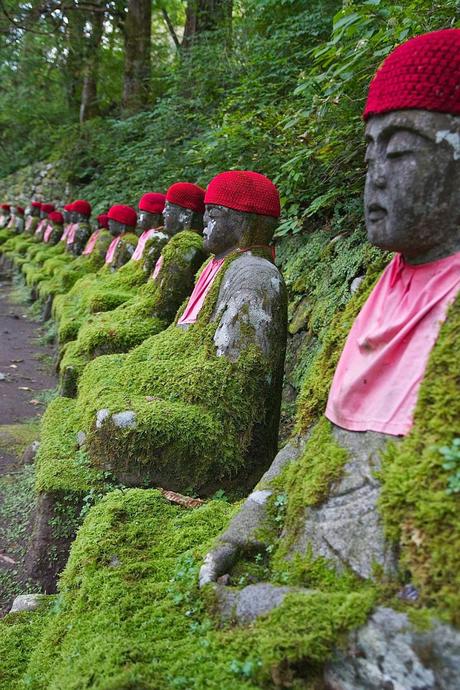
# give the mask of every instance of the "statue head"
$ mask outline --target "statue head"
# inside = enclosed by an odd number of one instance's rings
[[[88,201],[82,199],[78,199],[71,204],[71,220],[73,223],[88,222],[91,215],[92,208]]]
[[[63,225],[64,221],[64,219],[63,214],[57,211],[54,211],[50,213],[49,212],[48,219],[55,227],[59,228]]]
[[[42,203],[40,209],[40,218],[42,219],[46,219],[50,213],[52,213],[55,209],[55,208],[54,204]]]
[[[127,232],[134,232],[137,222],[137,216],[136,212],[133,208],[126,205],[113,205],[108,212],[108,228],[110,233],[115,237],[123,234]]]
[[[17,214],[17,207],[15,205],[11,205],[10,207],[10,211],[11,215],[16,216]]]
[[[40,202],[32,201],[30,207],[30,216],[39,218],[40,216],[41,208],[41,204]]]
[[[104,214],[99,214],[96,219],[97,221],[97,229],[108,229],[109,225],[109,220],[108,213],[102,213]]]
[[[158,227],[162,225],[162,215],[164,208],[166,197],[164,194],[151,192],[143,195],[140,200],[138,205],[139,211],[137,224],[139,228],[143,231]]]
[[[186,182],[179,182],[172,185],[167,191],[165,204],[163,212],[163,220],[164,230],[167,235],[172,236],[183,230],[192,230],[201,231],[203,227],[204,199],[205,190],[195,184]]]
[[[67,224],[73,222],[71,221],[72,215],[72,203],[64,205],[62,214],[63,212],[64,223]]]
[[[205,250],[220,258],[237,249],[246,249],[256,246],[268,247],[273,238],[280,213],[279,193],[273,183],[266,176],[250,171],[229,171],[216,176],[208,186],[205,198],[206,209],[204,217],[205,227],[203,234]]]
[[[458,55],[460,51],[460,29],[450,29],[422,35],[408,41],[394,50],[379,69],[371,83],[365,110],[367,150],[366,154],[367,170],[364,198],[366,224],[369,241],[381,248],[402,253],[409,263],[425,263],[460,251],[460,98],[458,86],[460,79]]]

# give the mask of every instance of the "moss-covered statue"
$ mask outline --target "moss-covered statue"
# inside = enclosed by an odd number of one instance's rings
[[[56,245],[60,240],[63,234],[64,229],[63,225],[64,223],[64,219],[63,214],[57,211],[54,211],[48,214],[48,222],[43,235],[43,241],[50,246]]]
[[[163,217],[162,216],[166,199],[166,195],[160,193],[150,192],[143,195],[139,202],[138,224],[139,240],[132,258],[135,262],[143,259],[144,265],[147,275],[151,274],[155,264],[159,257],[161,250],[169,239],[169,235],[164,232],[162,226]],[[148,251],[146,251],[146,245],[148,242]],[[151,261],[146,261],[148,255]]]
[[[40,220],[41,203],[36,201],[32,201],[28,209],[26,209],[26,215],[27,217],[25,223],[24,233],[30,235],[34,235],[35,231]]]
[[[164,197],[160,202],[164,207],[164,232],[147,230],[141,235],[132,261],[142,264],[144,272],[149,272],[150,279],[136,291],[135,295],[115,310],[90,315],[81,326],[76,340],[67,344],[60,366],[61,374],[61,392],[67,396],[75,396],[77,380],[86,363],[94,357],[103,354],[127,351],[165,328],[172,322],[179,307],[192,291],[196,272],[205,259],[201,236],[204,190],[191,183],[176,183],[168,190],[165,207]],[[152,274],[152,260],[155,256],[156,260]],[[172,238],[165,247],[165,239]]]
[[[137,214],[135,210],[129,206],[119,205],[113,205],[109,211],[108,216],[108,227],[113,239],[108,249],[105,260],[105,264],[111,271],[115,271],[128,262],[134,253],[138,240],[136,233],[137,219]]]
[[[34,234],[34,238],[39,241],[43,241],[44,234],[46,229],[48,225],[48,215],[53,212],[55,208],[54,204],[48,203],[42,203],[40,207],[40,220],[36,227]]]
[[[368,168],[364,197],[366,227],[371,244],[396,253],[376,283],[370,274],[333,327],[311,378],[305,382],[299,405],[298,437],[285,447],[206,558],[200,574],[201,584],[244,581],[258,562],[263,564],[251,585],[240,590],[217,583],[215,591],[221,614],[245,623],[280,606],[273,619],[285,618],[297,606],[328,618],[321,596],[336,597],[344,615],[355,621],[381,603],[364,628],[350,636],[350,645],[325,669],[328,689],[400,687],[454,688],[446,679],[460,652],[460,633],[436,622],[424,638],[410,626],[406,610],[426,606],[428,614],[459,624],[460,525],[453,467],[444,458],[455,455],[459,427],[460,245],[460,30],[447,30],[418,37],[397,48],[380,67],[371,84],[365,111]],[[291,652],[286,659],[295,674],[302,625],[291,621]],[[396,597],[398,613],[391,607],[392,595]],[[314,423],[326,404],[325,415]]]
[[[87,200],[79,199],[71,203],[70,218],[70,224],[65,238],[67,251],[76,256],[82,253],[91,234],[90,218],[92,210],[91,205]]]
[[[24,232],[25,222],[25,217],[24,219],[25,211],[24,207],[18,206],[16,205],[11,207],[12,215],[12,219],[14,219],[14,223],[11,227],[12,231],[17,234],[20,234]]]

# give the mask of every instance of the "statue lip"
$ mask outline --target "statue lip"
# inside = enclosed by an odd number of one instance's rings
[[[383,219],[387,214],[387,210],[380,205],[376,203],[368,204],[367,211],[367,216],[370,221],[378,221]]]

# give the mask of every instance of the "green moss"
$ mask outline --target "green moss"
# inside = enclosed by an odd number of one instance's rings
[[[247,628],[219,627],[207,613],[208,595],[197,591],[196,580],[199,564],[213,537],[225,527],[234,510],[223,501],[212,502],[192,511],[171,506],[155,491],[137,490],[111,493],[93,509],[80,530],[60,585],[60,596],[22,677],[24,686],[36,690],[78,689],[87,685],[99,690],[108,688],[172,690],[178,688],[190,690],[236,688],[242,690],[278,686],[303,687],[318,675],[319,666],[346,630],[363,622],[373,602],[373,592],[290,595],[279,608]]]
[[[79,330],[77,340],[66,344],[60,366],[61,372],[72,370],[72,378],[76,380],[89,359],[96,355],[120,352],[125,352],[141,343],[150,336],[160,332],[172,321],[180,305],[192,289],[195,273],[204,258],[202,252],[202,238],[196,233],[187,231],[177,234],[163,249],[163,266],[157,281],[150,280],[138,290],[138,294],[113,311],[90,315]],[[67,373],[66,378],[71,374]]]
[[[419,392],[413,428],[399,445],[390,444],[383,456],[381,507],[388,537],[399,544],[401,567],[407,570],[407,576],[420,589],[421,603],[437,608],[458,625],[460,621],[460,527],[458,519],[460,503],[460,495],[446,493],[448,471],[443,468],[443,458],[439,451],[440,446],[450,445],[458,430],[460,415],[458,349],[460,334],[460,299],[449,310],[446,322],[442,326],[438,340],[431,354],[424,379]]]

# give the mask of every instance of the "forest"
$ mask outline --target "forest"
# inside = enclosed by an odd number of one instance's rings
[[[402,249],[372,241],[363,193],[373,169],[365,111],[371,81],[398,47],[423,33],[460,29],[460,0],[0,0],[0,690],[456,690],[460,657],[460,400],[458,262],[448,270],[451,298],[420,373],[412,428],[389,435],[367,426],[359,439],[324,412],[352,330],[395,260],[401,274],[408,256]],[[441,155],[453,149],[450,181],[458,179],[458,52],[438,77],[452,80],[457,106],[429,112],[454,130],[435,125]],[[251,216],[232,253],[207,249],[212,225]],[[259,207],[231,206],[221,173],[261,185]],[[210,267],[215,274],[191,326],[178,328]],[[459,258],[458,222],[444,253],[426,254],[426,263]],[[459,190],[448,182],[432,231],[445,221]],[[427,163],[411,169],[432,176],[422,195],[425,202],[445,168]],[[167,213],[175,204],[180,230],[168,231]],[[77,251],[68,235],[86,228],[83,243]],[[269,302],[272,331],[263,331]],[[407,154],[400,141],[392,161]]]

